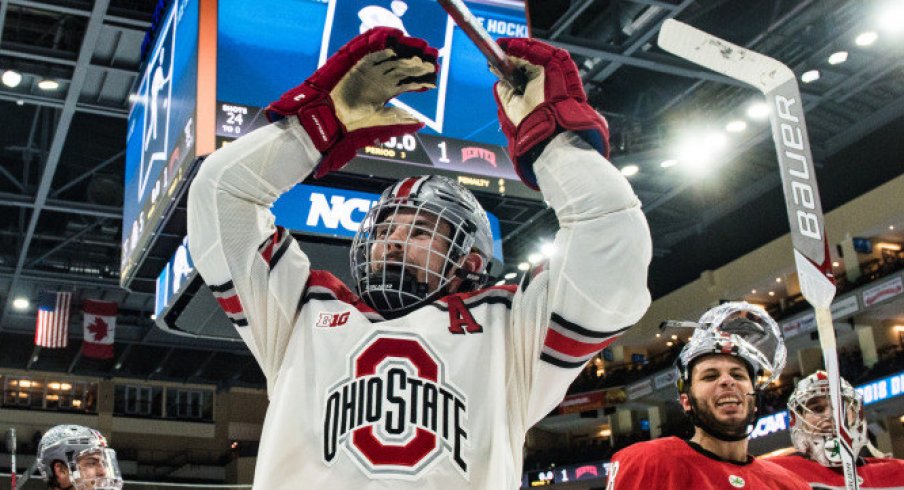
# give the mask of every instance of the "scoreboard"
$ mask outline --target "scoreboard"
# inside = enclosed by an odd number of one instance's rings
[[[499,127],[493,95],[494,76],[489,72],[485,58],[434,0],[173,0],[161,22],[161,27],[136,87],[128,121],[122,247],[121,284],[128,288],[136,275],[157,274],[164,264],[149,266],[148,257],[169,257],[179,244],[160,239],[164,226],[169,223],[201,159],[219,147],[267,123],[262,107],[303,81],[351,37],[374,26],[394,26],[440,49],[440,73],[436,91],[403,94],[389,103],[413,112],[427,126],[417,134],[408,134],[362,149],[342,172],[391,179],[422,173],[442,173],[472,189],[529,199],[542,198],[521,183],[503,146],[507,143]],[[493,37],[528,35],[523,0],[477,0],[467,3]]]
[[[217,146],[267,123],[261,108],[290,88],[300,83],[342,45],[357,34],[377,25],[396,27],[413,36],[422,38],[440,50],[440,74],[436,90],[404,94],[389,103],[407,109],[427,125],[422,131],[362,149],[345,171],[360,174],[399,177],[416,172],[446,173],[472,189],[539,199],[539,195],[522,185],[504,148],[506,141],[499,127],[492,87],[496,79],[489,71],[484,57],[435,0],[265,0],[258,2],[239,0],[219,0],[217,55]],[[502,1],[469,2],[474,13],[494,37],[527,35],[523,1]],[[420,170],[404,166],[426,167]]]

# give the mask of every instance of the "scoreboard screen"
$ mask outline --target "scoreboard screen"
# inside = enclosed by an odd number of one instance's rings
[[[134,93],[127,128],[125,181],[124,185],[121,272],[121,284],[127,286],[149,249],[158,227],[180,192],[196,155],[196,110],[198,75],[198,50],[199,0],[180,0],[174,2],[160,24],[160,29]]]
[[[516,194],[525,197],[540,198],[521,186],[504,146],[507,142],[499,127],[492,87],[496,79],[489,71],[484,57],[435,0],[329,0],[265,0],[259,3],[240,0],[219,0],[217,67],[217,146],[267,123],[261,109],[290,88],[300,83],[340,47],[357,34],[375,26],[395,27],[440,49],[440,74],[436,90],[402,95],[389,103],[413,112],[426,126],[423,130],[362,149],[346,171],[360,174],[399,177],[419,170],[390,167],[400,164],[422,167],[453,175],[465,186],[485,191]],[[469,6],[494,38],[527,35],[523,2],[511,1],[469,2]]]
[[[160,238],[201,159],[217,148],[267,123],[261,109],[312,74],[337,49],[355,35],[375,26],[391,26],[425,39],[440,50],[440,74],[437,90],[403,95],[389,102],[412,112],[427,126],[417,134],[406,134],[362,149],[343,172],[392,179],[422,173],[446,174],[472,189],[537,200],[541,196],[521,183],[503,146],[507,143],[499,128],[492,88],[495,81],[481,53],[433,0],[173,0],[167,9],[133,94],[128,122],[123,217],[121,284],[128,289],[136,278],[158,273],[178,243]],[[528,35],[523,0],[477,0],[467,3],[493,37]]]

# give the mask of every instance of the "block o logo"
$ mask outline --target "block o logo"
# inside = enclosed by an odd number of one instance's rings
[[[443,362],[423,339],[415,335],[389,335],[377,333],[364,342],[350,357],[349,376],[336,384],[327,393],[324,408],[323,458],[328,465],[334,462],[340,450],[344,450],[367,475],[385,478],[414,479],[446,455],[467,480],[469,467],[464,454],[468,447],[467,404],[465,397],[446,380]]]

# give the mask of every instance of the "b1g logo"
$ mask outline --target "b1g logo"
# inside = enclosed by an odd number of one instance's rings
[[[367,339],[350,357],[349,376],[335,385],[328,391],[324,404],[323,459],[328,464],[334,463],[338,450],[345,450],[369,477],[413,479],[444,457],[449,458],[467,480],[468,464],[463,453],[467,446],[467,399],[447,381],[443,362],[421,338],[415,335],[394,334],[390,336],[378,333]]]

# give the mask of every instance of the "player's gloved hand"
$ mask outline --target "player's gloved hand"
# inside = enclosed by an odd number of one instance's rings
[[[609,153],[609,131],[607,121],[589,105],[577,69],[568,52],[533,39],[517,38],[505,38],[498,42],[514,64],[525,72],[528,82],[522,95],[517,95],[510,84],[502,79],[496,83],[494,93],[496,99],[501,127],[509,142],[509,151],[519,176],[524,183],[534,189],[538,188],[532,164],[549,140],[563,130],[570,130],[578,134],[608,159]]]
[[[356,149],[406,133],[414,132],[425,126],[407,111],[385,105],[389,100],[405,92],[426,90],[435,87],[438,68],[436,61],[438,52],[423,40],[405,36],[400,30],[383,27],[377,27],[357,36],[339,50],[305,82],[289,91],[266,108],[267,117],[272,121],[295,115],[323,156],[313,175],[318,178],[342,167],[354,157]]]

